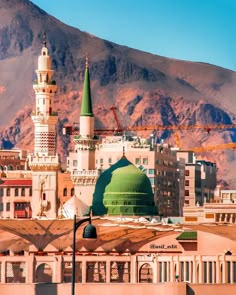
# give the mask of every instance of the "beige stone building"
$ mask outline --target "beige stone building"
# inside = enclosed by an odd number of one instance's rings
[[[195,153],[192,151],[177,150],[177,159],[183,158],[185,162],[185,190],[184,197],[185,201],[184,202],[185,206],[194,206],[198,203],[200,206],[204,203],[209,202],[214,198],[214,191],[216,187],[216,179],[217,169],[215,163],[209,162],[202,160],[197,160]]]

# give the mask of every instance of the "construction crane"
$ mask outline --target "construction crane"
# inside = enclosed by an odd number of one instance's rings
[[[118,117],[116,113],[117,107],[112,106],[110,109],[113,113],[117,126],[116,131],[117,132],[121,133],[123,130],[120,123],[118,119]]]
[[[227,149],[236,149],[236,143],[226,143],[222,144],[210,146],[206,146],[198,147],[189,148],[190,150],[196,152],[194,153],[205,152],[214,150]]]
[[[169,130],[174,131],[179,130],[195,130],[202,129],[206,131],[207,133],[211,133],[209,132],[216,129],[232,129],[236,128],[236,124],[211,124],[207,125],[170,125],[166,126],[160,125],[138,126],[124,128],[124,130],[140,131],[147,130],[155,130],[160,131]]]
[[[152,130],[159,131],[167,131],[165,130],[173,131],[174,133],[175,138],[178,143],[180,143],[180,138],[178,134],[177,135],[178,131],[197,130],[205,130],[208,134],[213,130],[229,129],[233,129],[236,128],[236,124],[211,124],[203,125],[199,124],[193,125],[170,125],[166,126],[160,125],[152,125],[142,126],[144,125],[136,126],[122,126],[118,118],[117,113],[118,108],[114,106],[110,107],[111,112],[112,111],[117,127],[108,129],[107,128],[103,129],[96,129],[94,130],[95,134],[99,135],[104,134],[115,134],[113,133],[119,134],[123,132],[124,131],[154,131]],[[72,126],[67,126],[63,127],[63,134],[78,135],[79,133],[79,128],[78,123],[74,123],[74,125]]]

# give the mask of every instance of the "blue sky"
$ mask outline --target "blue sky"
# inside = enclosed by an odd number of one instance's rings
[[[32,0],[32,2],[50,14],[59,19],[63,22],[99,37],[116,43],[163,56],[184,60],[206,62],[227,68],[236,71],[236,0],[82,0]]]

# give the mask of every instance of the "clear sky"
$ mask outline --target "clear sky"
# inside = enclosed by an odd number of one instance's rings
[[[116,43],[122,45],[163,56],[184,60],[206,62],[227,68],[236,71],[236,0],[32,0],[32,2],[50,14],[67,24],[92,34],[96,36]]]

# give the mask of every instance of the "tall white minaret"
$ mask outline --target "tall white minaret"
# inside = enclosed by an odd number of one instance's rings
[[[32,172],[32,201],[31,205],[32,209],[32,217],[45,216],[49,218],[56,218],[58,209],[58,171],[60,167],[60,162],[59,157],[56,153],[56,126],[58,118],[57,114],[53,109],[54,98],[57,88],[55,81],[52,80],[53,71],[51,68],[51,59],[48,54],[48,50],[46,42],[46,38],[44,35],[44,41],[41,53],[38,59],[37,80],[33,87],[35,92],[36,104],[35,110],[32,114],[32,118],[34,125],[34,153],[29,158],[29,162]]]
[[[96,149],[98,145],[98,139],[94,135],[94,116],[93,111],[90,84],[90,79],[88,61],[88,57],[86,56],[85,70],[84,79],[83,94],[82,98],[80,116],[80,136],[74,136],[74,152],[69,154],[69,161],[71,164],[76,163],[71,169],[71,177],[74,184],[75,191],[75,195],[79,198],[89,206],[92,205],[92,197],[95,185],[98,177],[100,173],[100,171],[96,169],[95,160],[95,155]]]

